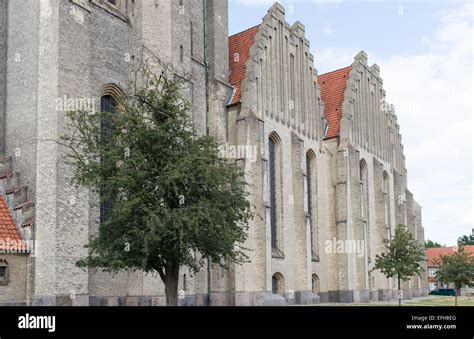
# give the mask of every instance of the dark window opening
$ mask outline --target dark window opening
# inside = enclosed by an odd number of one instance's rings
[[[278,279],[274,274],[272,277],[272,293],[274,294],[278,294]]]
[[[8,283],[8,266],[5,265],[5,262],[3,262],[1,263],[4,265],[0,266],[0,285],[7,285]]]
[[[100,196],[100,223],[105,223],[110,219],[112,212],[114,204],[114,199],[108,196],[107,192],[101,189]],[[101,123],[101,142],[106,145],[106,144],[110,143],[113,136],[113,125],[112,118],[110,114],[106,114],[102,116]],[[107,95],[101,98],[101,111],[104,113],[113,113],[115,110],[117,105],[116,102],[112,96]],[[101,155],[101,162],[107,161],[106,156],[103,152]]]
[[[272,248],[277,248],[278,243],[277,242],[277,208],[276,185],[276,165],[275,152],[276,146],[274,140],[271,138],[269,138],[269,165],[270,203],[270,213],[271,235],[271,242]]]
[[[310,228],[310,234],[311,246],[313,249],[314,233],[313,227],[312,212],[312,207],[313,202],[312,195],[312,159],[308,153],[306,156],[306,164],[307,186],[307,211],[309,216]]]

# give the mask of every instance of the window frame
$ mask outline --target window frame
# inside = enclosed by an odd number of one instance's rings
[[[0,268],[4,268],[4,274],[2,277],[0,274],[0,286],[5,286],[9,285],[9,266],[7,261],[2,259],[1,261],[0,259]]]
[[[283,201],[282,198],[281,169],[282,163],[282,145],[281,140],[277,133],[273,132],[268,136],[268,181],[269,185],[268,190],[269,194],[270,218],[270,229],[271,241],[272,257],[280,258],[284,258],[283,245],[283,233],[282,212],[281,210]]]
[[[310,230],[310,242],[312,261],[319,261],[319,256],[318,249],[319,241],[317,223],[317,209],[315,203],[317,200],[316,193],[317,195],[317,169],[316,156],[315,152],[310,148],[306,153],[305,159],[306,163],[306,171],[305,175],[306,179],[306,194],[305,198],[307,206],[307,216],[309,224]]]
[[[114,202],[113,199],[107,199],[107,201],[103,201],[105,193],[100,192],[99,216],[100,224],[106,223],[110,219],[113,209]],[[112,94],[106,94],[100,97],[100,106],[101,112],[113,113],[117,108],[118,106],[118,101]],[[101,133],[101,140],[104,136],[104,134],[110,134],[108,137],[113,134],[113,122],[109,121],[101,120],[101,127],[100,125]],[[101,162],[104,156],[101,155]],[[104,109],[110,109],[109,111],[105,111]],[[104,101],[107,99],[109,101]]]

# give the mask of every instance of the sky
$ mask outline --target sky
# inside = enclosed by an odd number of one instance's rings
[[[400,125],[408,173],[408,187],[423,209],[423,225],[425,229],[425,238],[450,246],[455,246],[457,237],[470,233],[474,227],[473,218],[473,111],[473,37],[474,8],[471,1],[456,0],[446,1],[425,1],[294,0],[280,2],[285,9],[287,22],[292,24],[296,21],[302,22],[315,59],[315,66],[320,74],[350,65],[358,51],[363,50],[368,54],[369,64],[377,63],[380,67],[388,102],[394,104]],[[274,1],[268,0],[229,0],[230,35],[234,34],[260,23]]]

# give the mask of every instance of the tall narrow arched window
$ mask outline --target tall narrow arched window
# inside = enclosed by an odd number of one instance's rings
[[[190,49],[191,55],[193,58],[194,54],[194,26],[192,20],[190,23]]]
[[[360,162],[359,167],[360,191],[360,199],[361,217],[363,225],[365,244],[366,252],[369,259],[371,250],[369,219],[369,214],[368,210],[369,206],[368,201],[369,197],[368,193],[368,171],[367,164],[363,158]]]
[[[317,274],[312,274],[312,292],[316,294],[318,294],[320,291],[320,280]]]
[[[281,189],[280,191],[281,183],[281,164],[280,160],[281,158],[280,139],[276,133],[272,133],[270,136],[268,141],[269,145],[269,154],[268,158],[269,166],[269,186],[270,218],[271,236],[272,254],[281,254],[282,248],[281,249],[282,240],[282,236],[280,228],[281,226],[279,221],[280,215],[279,209],[281,198]]]
[[[367,185],[368,187],[367,178],[367,165],[365,161],[366,160],[361,160],[359,166],[360,191],[360,206],[361,216],[364,220],[367,216],[367,192],[368,194]]]
[[[101,140],[102,144],[110,143],[113,137],[113,124],[111,114],[116,110],[117,104],[117,100],[113,96],[109,95],[104,95],[101,99],[101,112],[106,113],[102,115],[101,122]],[[100,222],[103,223],[109,219],[111,215],[114,203],[114,199],[110,197],[106,190],[102,189],[100,192]],[[106,162],[106,156],[103,152],[101,155],[101,162]]]
[[[389,180],[389,176],[388,174],[385,170],[383,173],[383,186],[384,206],[384,222],[386,227],[390,228],[390,218],[389,201],[390,197]]]
[[[307,214],[308,219],[307,222],[309,226],[310,232],[310,240],[312,257],[315,258],[317,255],[317,246],[318,242],[317,231],[316,227],[317,225],[315,209],[315,201],[314,197],[316,192],[316,157],[314,151],[310,150],[306,153],[306,192]]]

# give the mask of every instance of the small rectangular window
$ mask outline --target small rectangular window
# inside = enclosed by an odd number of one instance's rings
[[[120,0],[103,0],[102,3],[106,5],[111,5],[117,8],[121,7],[120,6]]]
[[[7,285],[8,281],[7,270],[7,266],[0,266],[0,285]]]

